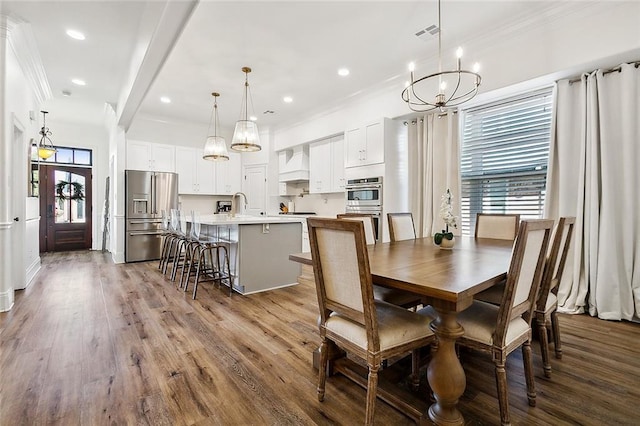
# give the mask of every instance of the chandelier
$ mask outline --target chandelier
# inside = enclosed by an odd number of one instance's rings
[[[217,99],[220,95],[219,93],[213,92],[214,102],[213,110],[211,119],[209,123],[208,134],[204,148],[203,159],[213,161],[225,161],[229,160],[229,156],[227,150],[225,141],[223,137],[217,135],[218,129],[218,120]],[[210,135],[211,125],[212,120],[214,123],[214,131],[213,135]]]
[[[480,64],[474,64],[473,71],[463,70],[461,62],[462,48],[458,47],[456,52],[457,60],[457,68],[454,70],[442,71],[442,34],[440,0],[438,0],[438,72],[415,79],[414,74],[415,67],[414,63],[409,64],[410,79],[402,93],[402,98],[408,105],[411,110],[417,112],[426,112],[437,108],[443,111],[448,108],[455,107],[472,99],[477,94],[481,81],[481,77],[478,73]]]
[[[242,101],[241,110],[241,117],[236,123],[231,145],[230,148],[235,151],[246,152],[251,152],[260,151],[261,149],[258,131],[256,123],[248,119],[248,103],[250,91],[248,80],[248,75],[251,71],[251,68],[247,67],[243,67],[242,70],[245,74],[244,96]]]
[[[46,126],[46,114],[48,114],[48,111],[40,111],[43,115],[43,124],[41,129],[39,133],[41,136],[37,147],[38,149],[38,156],[44,160],[49,158],[56,153],[56,149],[53,145],[52,140],[48,137],[52,134]]]

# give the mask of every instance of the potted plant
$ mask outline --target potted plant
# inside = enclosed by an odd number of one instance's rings
[[[440,215],[445,224],[445,229],[440,232],[434,234],[434,243],[442,248],[448,249],[452,248],[455,242],[453,233],[449,229],[450,225],[453,228],[457,228],[457,217],[453,215],[452,200],[452,196],[449,188],[441,198]]]

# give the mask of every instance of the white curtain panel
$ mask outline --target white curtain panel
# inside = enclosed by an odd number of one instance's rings
[[[640,71],[632,64],[622,64],[619,71],[605,73],[600,70],[584,75],[579,82],[559,81],[557,85],[554,118],[555,132],[552,137],[547,186],[545,217],[576,216],[572,255],[568,260],[558,294],[560,310],[573,313],[588,311],[591,315],[610,320],[638,320],[640,306]]]
[[[454,214],[460,219],[460,186],[459,159],[459,141],[458,114],[450,111],[446,113],[435,113],[424,116],[408,124],[409,186],[410,209],[413,214],[417,237],[426,237],[442,230],[445,225],[439,215],[441,198],[448,188],[452,193]],[[459,236],[460,228],[451,230]]]

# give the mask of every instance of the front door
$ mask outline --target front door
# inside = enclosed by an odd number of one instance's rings
[[[90,249],[92,245],[92,216],[91,212],[92,200],[91,169],[56,165],[41,165],[40,170],[40,248],[40,252],[73,250],[82,249]]]

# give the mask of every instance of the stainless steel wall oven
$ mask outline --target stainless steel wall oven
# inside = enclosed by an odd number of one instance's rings
[[[382,177],[375,177],[371,178],[353,179],[347,181],[345,197],[345,209],[346,213],[352,213],[369,214],[373,216],[374,224],[374,228],[376,235],[376,241],[380,242],[382,237],[382,225],[383,227],[382,212],[383,188]]]

